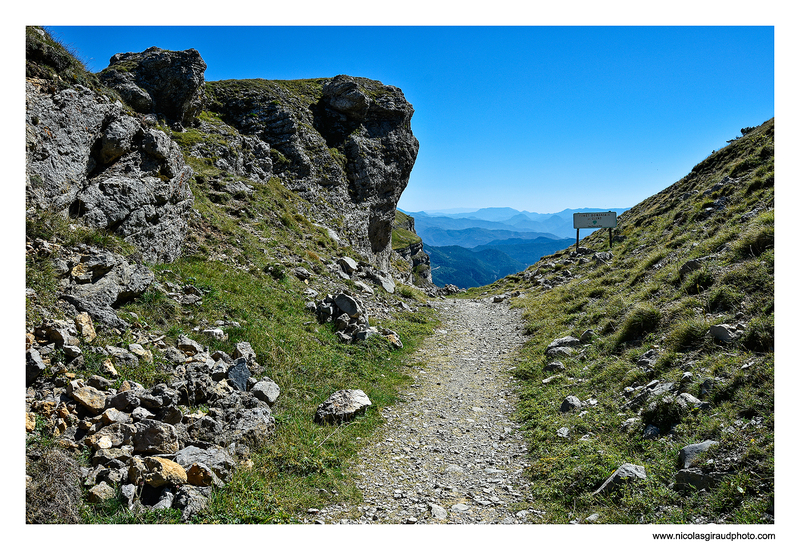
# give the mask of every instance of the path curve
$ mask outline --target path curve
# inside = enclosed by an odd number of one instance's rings
[[[360,452],[358,462],[352,467],[365,500],[361,506],[334,505],[308,516],[305,521],[321,523],[524,523],[530,512],[523,508],[528,488],[522,472],[528,464],[527,452],[519,428],[513,421],[516,399],[511,375],[513,351],[525,341],[521,311],[509,307],[506,301],[496,303],[489,299],[438,299],[431,303],[442,316],[442,325],[417,351],[407,367],[415,382],[402,393],[400,403],[381,411],[386,421],[369,445]]]

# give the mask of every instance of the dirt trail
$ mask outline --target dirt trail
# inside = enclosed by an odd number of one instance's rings
[[[359,507],[331,506],[308,518],[308,522],[346,523],[523,523],[533,511],[525,509],[522,503],[528,488],[521,473],[527,464],[527,453],[517,425],[512,421],[516,400],[510,375],[512,351],[525,341],[520,311],[509,308],[505,301],[448,299],[434,301],[433,305],[441,314],[444,323],[421,347],[411,361],[410,372],[415,381],[404,393],[400,404],[383,410],[386,422],[371,444],[359,454],[359,462],[354,468],[365,502]]]

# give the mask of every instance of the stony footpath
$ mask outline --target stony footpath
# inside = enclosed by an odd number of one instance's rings
[[[434,300],[430,302],[441,314],[444,324],[420,348],[408,368],[414,381],[404,393],[398,406],[381,410],[386,423],[359,455],[359,462],[352,467],[365,500],[360,506],[335,505],[320,510],[311,508],[302,520],[309,523],[441,523],[462,524],[485,523],[524,523],[538,512],[526,508],[523,500],[528,488],[522,473],[529,462],[522,436],[513,420],[515,402],[512,353],[525,339],[520,311],[509,307],[502,297],[475,300],[453,299]]]

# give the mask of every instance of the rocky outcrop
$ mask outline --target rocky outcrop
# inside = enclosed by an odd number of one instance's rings
[[[331,79],[286,82],[253,80],[215,82],[208,85],[209,110],[220,114],[222,119],[244,135],[256,137],[270,148],[272,169],[284,184],[315,206],[308,216],[322,223],[342,227],[343,236],[381,270],[388,269],[391,252],[391,233],[397,201],[405,188],[418,151],[418,142],[411,132],[410,120],[414,110],[398,88],[367,79],[341,75]]]
[[[140,53],[118,53],[110,59],[109,67],[100,73],[101,82],[117,91],[126,103],[140,113],[147,114],[152,113],[162,116],[171,122],[184,126],[195,124],[197,116],[202,111],[204,100],[204,73],[207,66],[197,50],[173,51],[152,47]]]
[[[193,172],[185,163],[179,148],[165,133],[154,127],[145,119],[131,116],[122,104],[80,85],[53,93],[40,82],[29,80],[26,85],[26,198],[29,211],[39,209],[59,212],[82,220],[89,225],[116,233],[139,248],[145,260],[167,262],[179,257],[187,229],[187,218],[193,205],[193,195],[187,184]]]

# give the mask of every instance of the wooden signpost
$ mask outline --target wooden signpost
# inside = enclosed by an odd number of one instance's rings
[[[573,226],[576,230],[576,251],[580,238],[580,228],[608,228],[609,232],[609,246],[612,247],[612,230],[617,226],[616,216],[616,212],[609,211],[607,212],[599,212],[577,213],[573,213]]]

